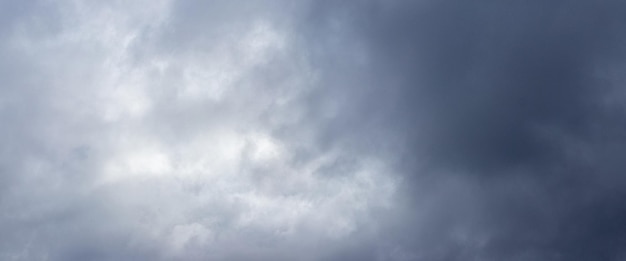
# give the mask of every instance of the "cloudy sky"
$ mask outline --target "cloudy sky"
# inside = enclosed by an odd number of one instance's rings
[[[347,261],[376,260],[473,261],[626,260],[626,14],[626,2],[621,0],[567,1],[360,0],[356,1],[290,0],[172,0],[92,1],[70,0],[1,0],[0,9],[0,260],[308,260]]]

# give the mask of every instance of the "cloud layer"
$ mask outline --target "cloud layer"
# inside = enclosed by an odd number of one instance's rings
[[[626,212],[620,201],[626,192],[624,92],[623,88],[625,8],[621,1],[510,1],[364,1],[347,3],[336,1],[136,1],[88,2],[84,1],[5,1],[0,4],[0,73],[5,82],[0,88],[0,255],[1,260],[620,260],[626,257],[626,232],[621,225]]]

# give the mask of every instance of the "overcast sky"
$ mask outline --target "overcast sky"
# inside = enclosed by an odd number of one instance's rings
[[[295,1],[171,0],[93,1],[67,0],[1,0],[0,9],[0,260],[82,261],[87,260],[176,260],[479,261],[626,260],[626,2],[619,0],[573,1],[421,0]]]

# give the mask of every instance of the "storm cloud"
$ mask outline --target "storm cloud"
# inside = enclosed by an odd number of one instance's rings
[[[626,93],[623,88],[626,51],[626,4],[622,1],[362,1],[141,1],[6,1],[0,3],[0,76],[0,232],[0,260],[623,260],[626,256],[626,208],[621,201],[626,195]]]
[[[468,3],[460,1],[427,1],[413,2],[391,1],[359,5],[326,5],[321,7],[322,16],[350,17],[350,30],[356,34],[354,41],[363,43],[371,61],[369,71],[361,77],[373,94],[358,110],[365,111],[381,97],[392,97],[381,102],[383,126],[404,137],[406,144],[396,158],[405,181],[402,194],[410,199],[402,220],[389,240],[399,239],[398,246],[410,253],[410,260],[620,260],[624,257],[624,230],[620,225],[626,211],[617,201],[624,196],[623,159],[624,138],[623,79],[620,75],[624,57],[624,34],[619,31],[625,24],[622,14],[626,5],[617,1],[586,2],[580,1],[558,1],[547,3],[536,1],[484,1]],[[333,26],[329,21],[324,30],[331,31]],[[335,47],[351,50],[351,45]]]

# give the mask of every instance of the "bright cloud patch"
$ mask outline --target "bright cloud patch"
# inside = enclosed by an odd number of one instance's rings
[[[348,149],[339,145],[321,151],[315,144],[317,130],[297,125],[306,120],[308,94],[318,89],[315,74],[305,52],[296,50],[291,30],[277,25],[266,17],[243,17],[236,30],[215,34],[206,45],[198,44],[181,49],[171,48],[160,43],[164,34],[185,28],[169,27],[176,3],[138,3],[130,10],[117,3],[93,7],[82,2],[68,1],[54,5],[63,16],[57,32],[38,38],[27,20],[9,41],[27,65],[39,70],[49,86],[32,88],[38,91],[39,106],[32,111],[36,131],[23,134],[35,144],[32,150],[25,150],[15,171],[23,172],[23,177],[13,183],[18,189],[6,194],[10,201],[23,202],[22,207],[0,203],[3,214],[10,210],[17,213],[0,217],[3,224],[17,222],[15,227],[28,228],[31,233],[19,233],[20,229],[6,230],[17,239],[11,244],[0,244],[0,259],[63,260],[147,256],[157,259],[221,259],[261,257],[284,257],[296,254],[298,249],[315,249],[328,240],[340,241],[370,227],[372,210],[390,206],[396,184],[383,160],[367,155],[350,155]],[[74,237],[54,244],[45,240],[57,233],[75,231]],[[48,184],[42,189],[29,194],[28,184]],[[49,230],[46,222],[54,217],[64,220]],[[280,133],[289,128],[299,139],[295,140]],[[350,162],[348,170],[334,171],[342,162]],[[46,206],[36,203],[44,198],[52,202]]]

